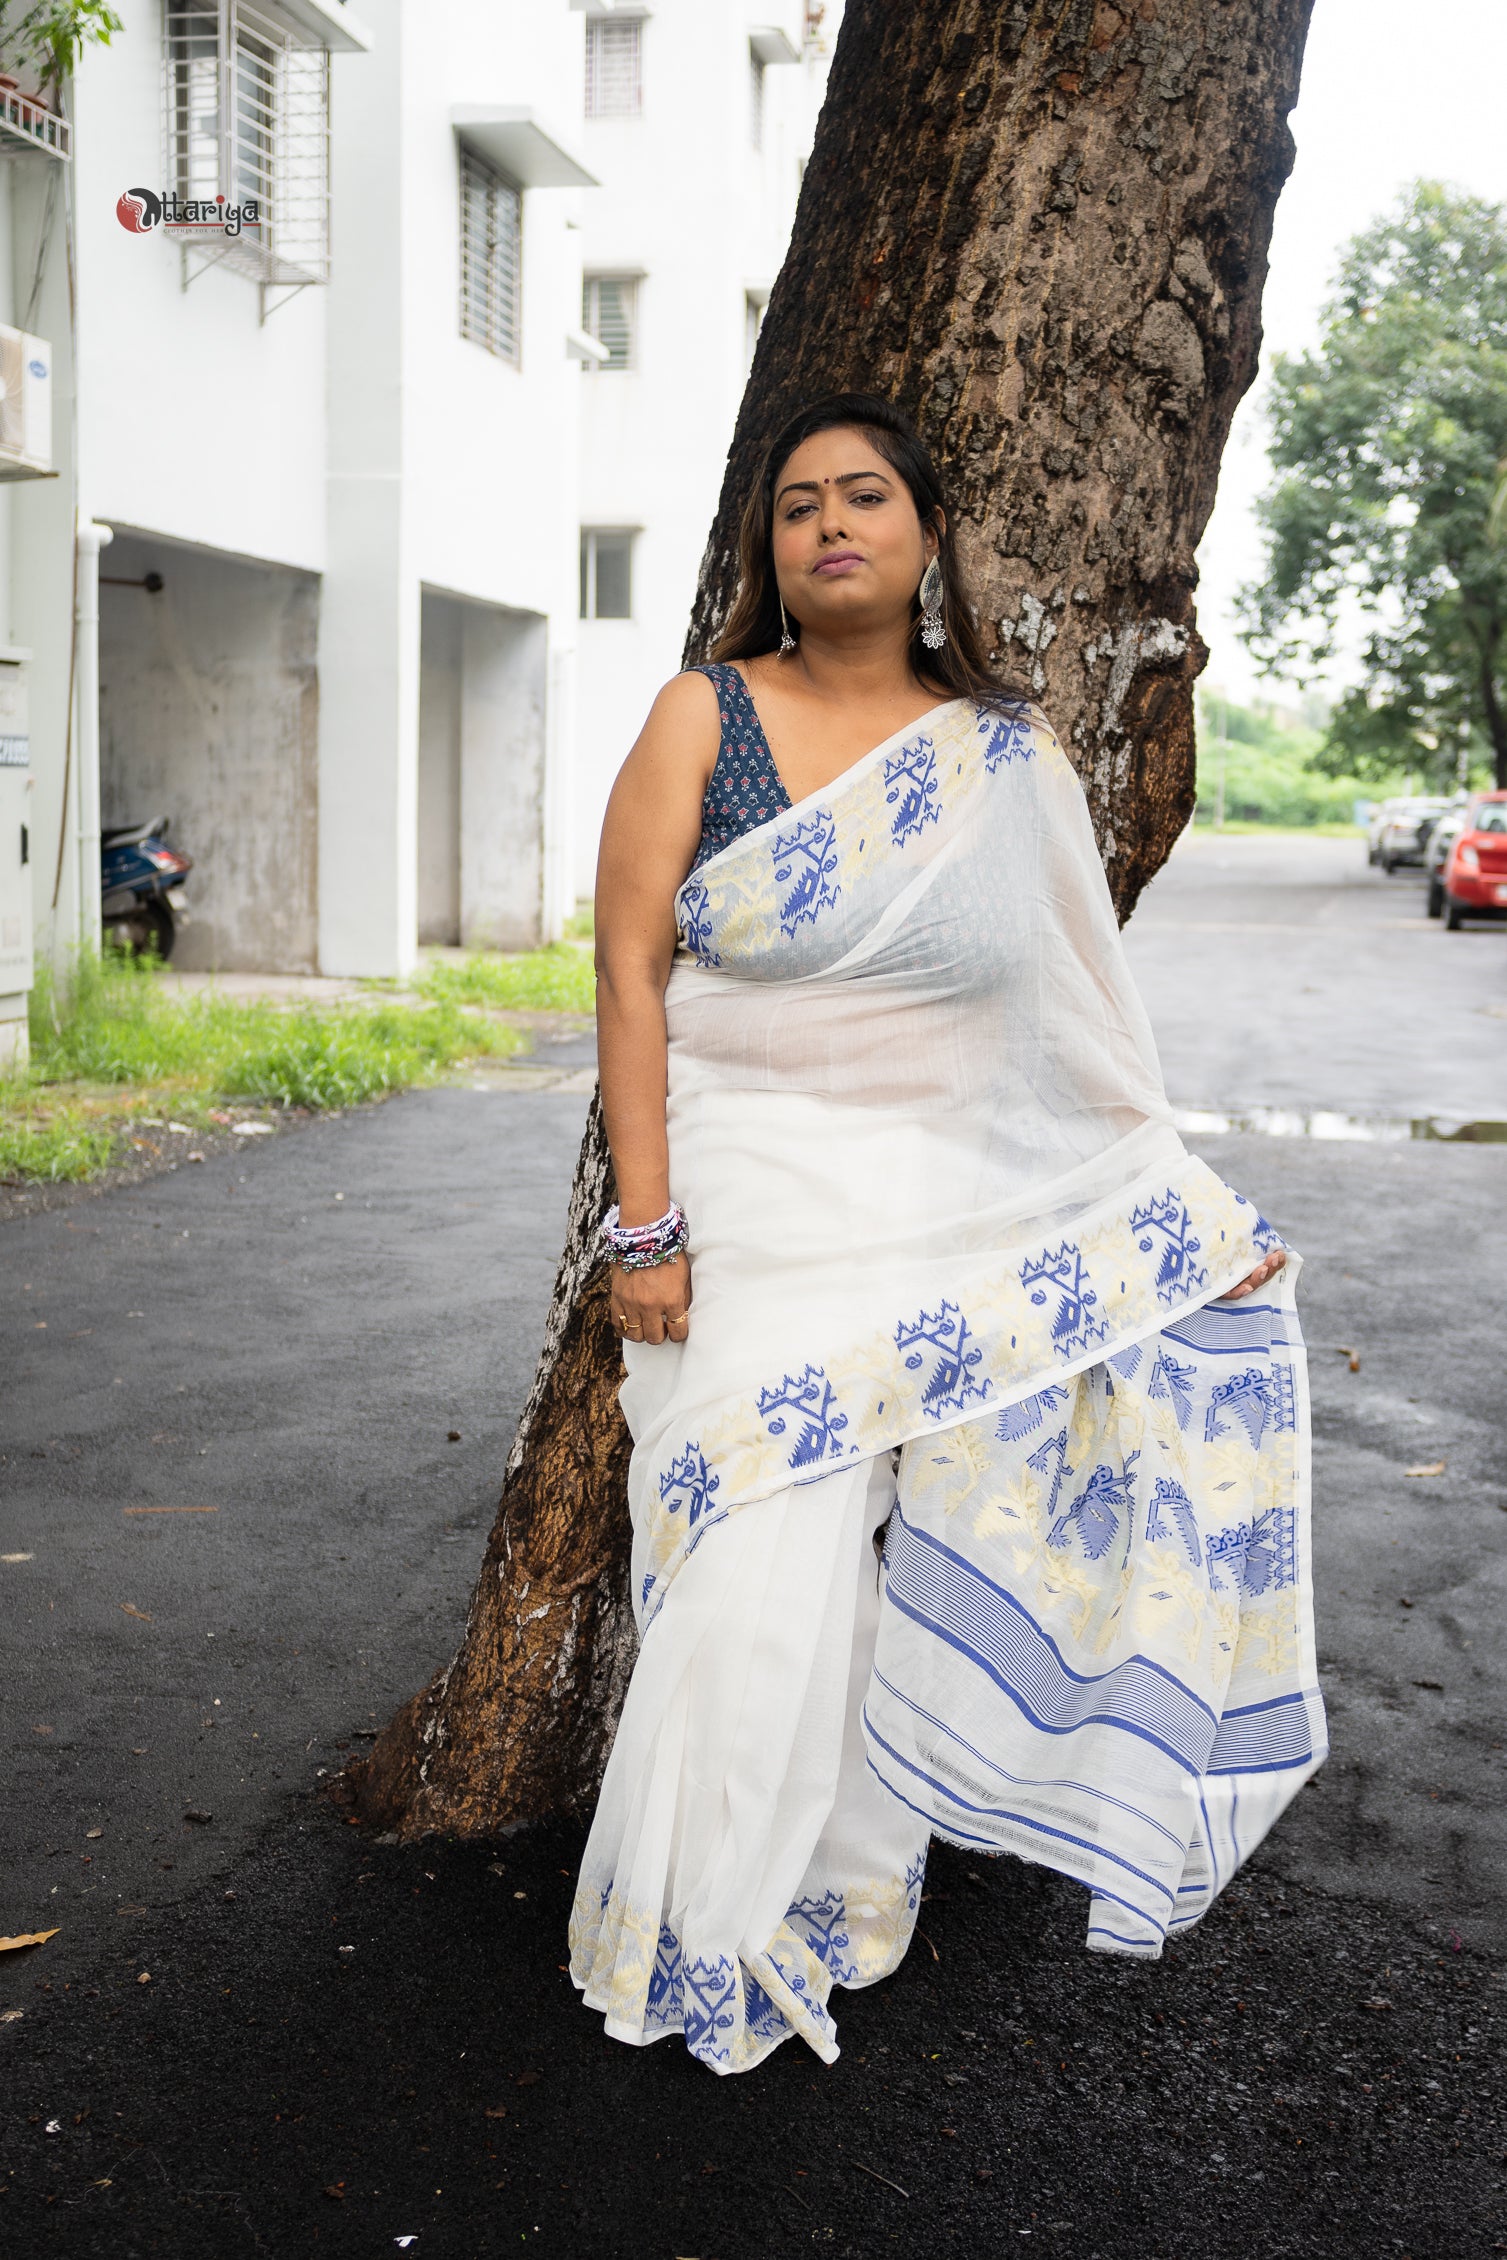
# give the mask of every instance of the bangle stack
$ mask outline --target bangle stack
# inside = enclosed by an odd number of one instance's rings
[[[626,1228],[619,1223],[620,1209],[615,1203],[600,1226],[600,1235],[614,1263],[624,1270],[652,1268],[673,1260],[685,1251],[688,1243],[688,1224],[683,1210],[673,1201],[664,1216],[651,1223]]]

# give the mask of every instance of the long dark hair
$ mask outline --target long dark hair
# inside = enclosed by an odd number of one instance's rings
[[[1030,699],[1027,689],[1002,677],[989,662],[950,531],[951,521],[933,462],[911,419],[898,407],[875,394],[845,393],[825,395],[797,411],[771,441],[739,523],[739,592],[710,656],[717,662],[752,658],[778,650],[783,629],[772,552],[773,504],[777,478],[795,450],[818,432],[839,427],[859,430],[906,483],[922,526],[936,532],[944,586],[942,619],[948,635],[944,647],[935,652],[920,646],[921,609],[918,596],[913,604],[911,662],[916,673],[983,707],[1016,707]],[[790,623],[798,638],[799,622]]]

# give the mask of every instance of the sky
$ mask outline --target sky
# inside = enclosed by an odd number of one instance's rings
[[[1263,678],[1235,634],[1233,594],[1260,571],[1261,548],[1253,505],[1269,477],[1261,405],[1271,353],[1300,351],[1318,341],[1319,314],[1345,242],[1393,204],[1404,185],[1419,177],[1435,178],[1495,202],[1507,203],[1507,0],[1333,0],[1316,0],[1297,107],[1290,118],[1299,154],[1277,209],[1263,310],[1263,368],[1237,413],[1221,470],[1217,502],[1199,552],[1198,624],[1212,654],[1202,684],[1240,701],[1257,695],[1295,703],[1298,691]]]

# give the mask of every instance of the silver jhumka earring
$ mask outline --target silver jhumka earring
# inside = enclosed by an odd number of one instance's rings
[[[934,556],[927,567],[920,584],[919,595],[922,611],[920,630],[922,643],[930,650],[940,650],[947,643],[947,632],[942,616],[944,597],[944,580],[938,556]]]
[[[791,632],[782,596],[778,598],[782,630],[782,635],[778,655],[783,656],[796,649],[796,641]]]

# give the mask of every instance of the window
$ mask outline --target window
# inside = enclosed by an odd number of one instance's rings
[[[580,618],[585,619],[627,619],[632,617],[631,592],[634,533],[630,530],[582,528],[580,546]]]
[[[585,115],[589,118],[638,117],[642,109],[642,18],[612,16],[590,16],[586,23]]]
[[[461,221],[461,335],[514,364],[519,358],[522,207],[521,190],[463,145],[460,154]]]
[[[254,274],[261,282],[299,287],[329,279],[329,128],[328,53],[323,47],[296,45],[289,30],[241,0],[169,0],[164,12],[166,101],[166,185],[183,206],[214,206],[221,195],[229,207],[250,208],[255,216],[223,226],[219,220],[169,219],[181,244],[202,267],[223,262]]]
[[[609,349],[607,361],[589,365],[601,371],[632,370],[637,363],[637,281],[631,277],[603,275],[583,277],[582,329]]]
[[[765,80],[766,62],[750,47],[749,60],[750,82],[750,134],[752,148],[762,150],[764,142]]]
[[[745,292],[744,352],[745,373],[751,370],[757,343],[768,301],[762,296],[751,292]]]

